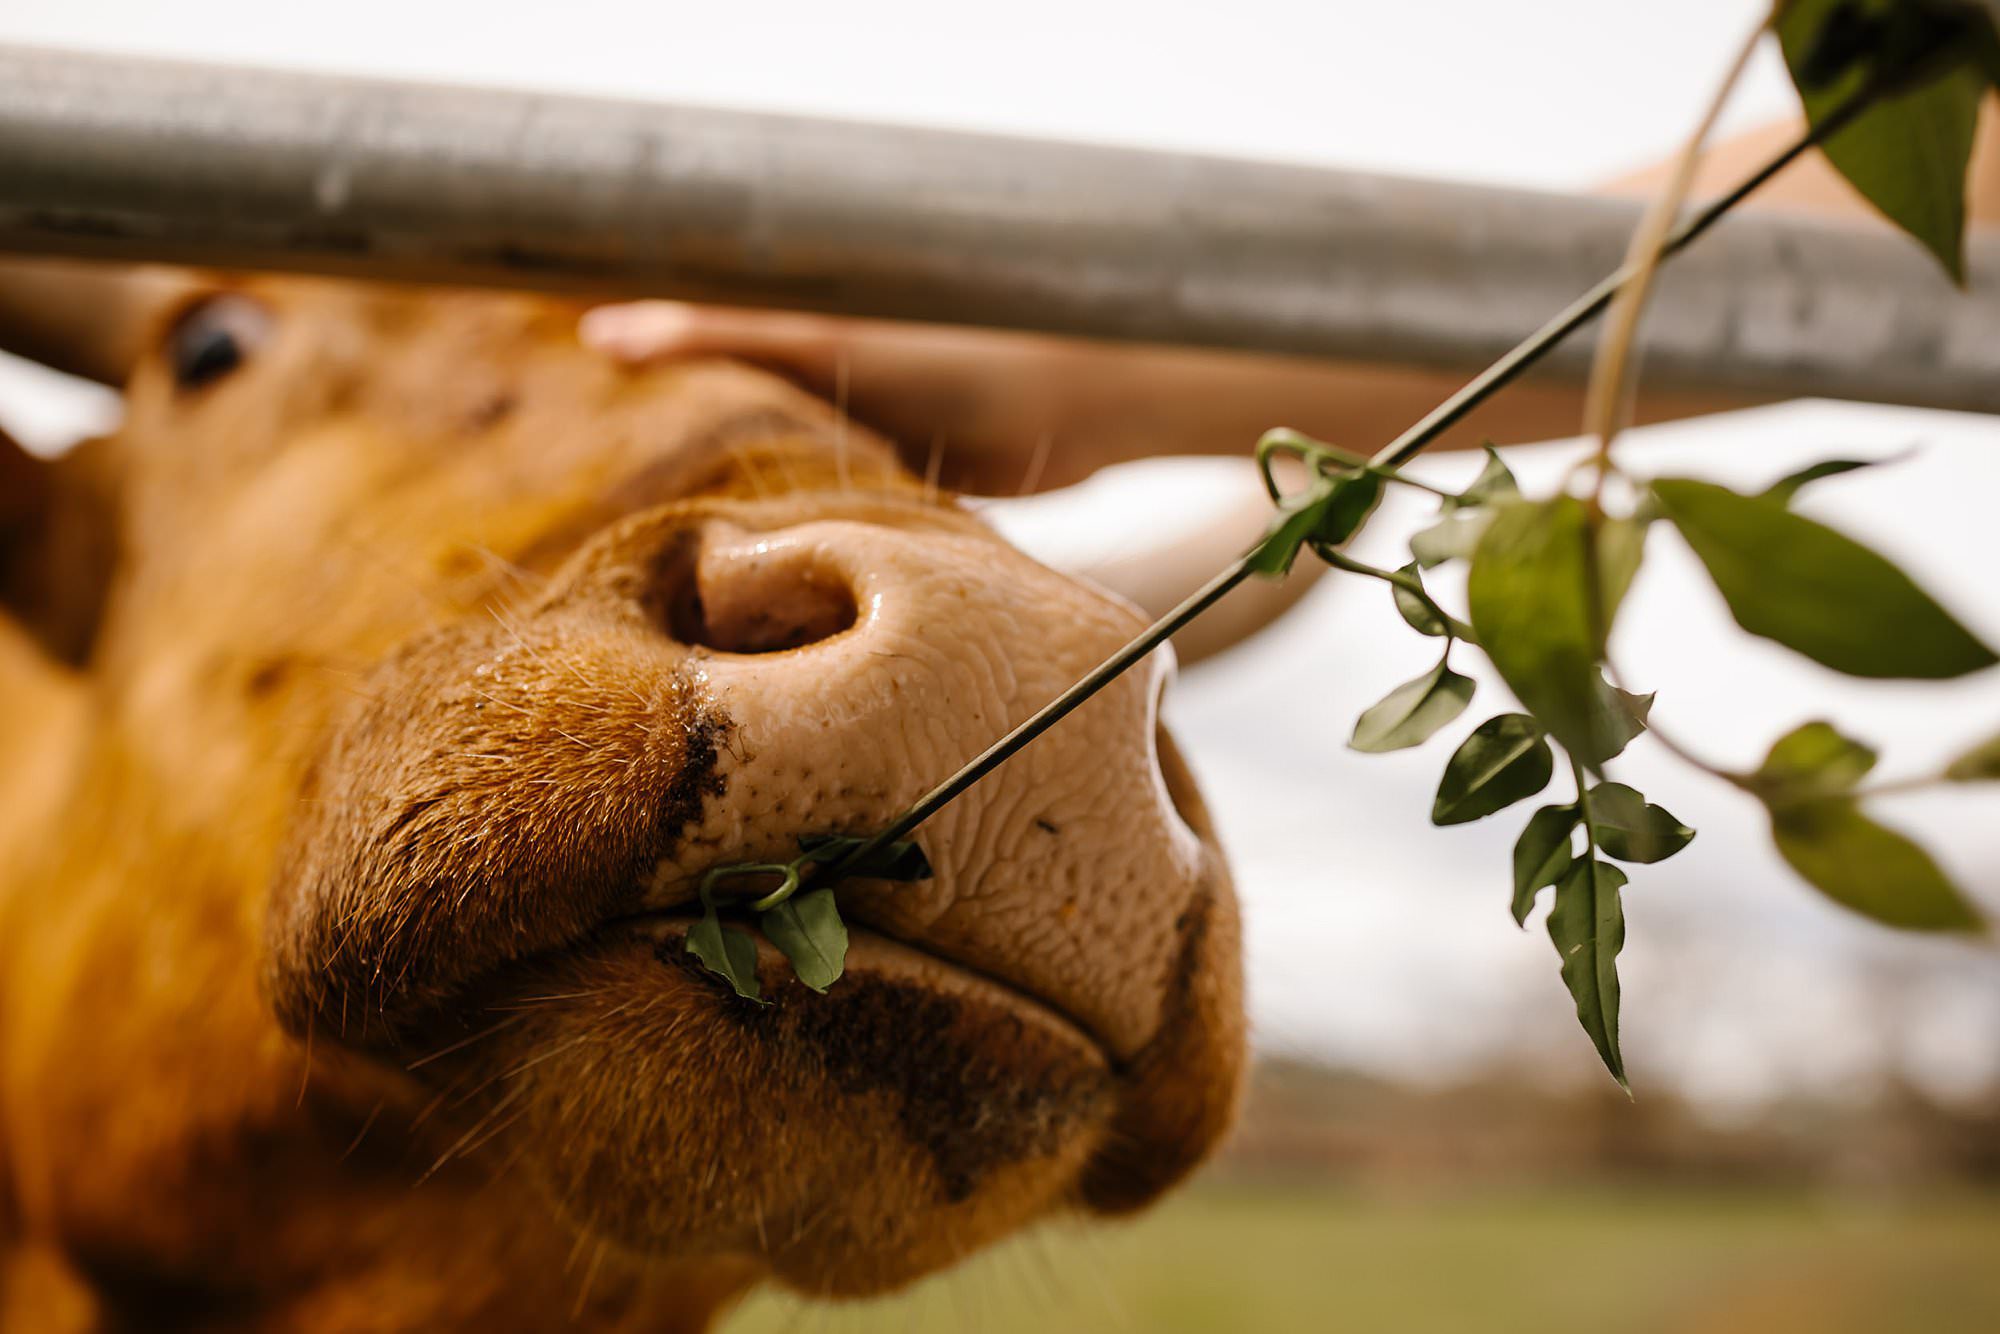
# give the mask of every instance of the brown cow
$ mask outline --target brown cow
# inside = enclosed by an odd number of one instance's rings
[[[907,1281],[1051,1211],[1127,1212],[1150,1201],[1207,1153],[1231,1118],[1243,1057],[1236,905],[1195,791],[1155,720],[1160,674],[1134,673],[920,831],[935,877],[842,891],[855,939],[847,977],[820,997],[762,946],[767,1009],[736,998],[682,949],[698,875],[717,863],[790,856],[801,834],[869,831],[1136,631],[1134,610],[1033,563],[905,473],[885,444],[771,375],[714,359],[625,368],[577,343],[577,310],[551,301],[256,279],[189,291],[73,293],[38,325],[45,356],[105,372],[132,357],[125,428],[47,467],[9,449],[0,707],[0,1328],[545,1329],[572,1319],[604,1328],[699,1329],[762,1278],[815,1294],[871,1293]]]
[[[578,347],[575,310],[556,303],[257,280],[207,290],[50,270],[0,283],[0,337],[62,366],[132,382],[125,430],[45,466],[0,444],[0,753],[0,1329],[602,1327],[697,1329],[762,1278],[828,1294],[888,1288],[1051,1210],[1137,1208],[1198,1161],[1226,1126],[1243,1062],[1235,907],[1195,794],[1153,717],[1158,680],[1128,680],[1007,766],[920,836],[939,874],[924,885],[854,884],[844,897],[857,929],[850,977],[820,998],[763,951],[769,1010],[733,998],[680,951],[694,875],[715,863],[790,853],[799,833],[868,829],[1132,631],[1132,612],[1029,562],[907,476],[881,442],[771,376],[693,354],[723,345],[828,384],[835,356],[881,356],[873,414],[921,435],[926,401],[970,402],[971,475],[1012,484],[1007,442],[1095,413],[1094,451],[1059,453],[1051,479],[1145,448],[1230,448],[1279,417],[1363,444],[1410,418],[1448,384],[1436,375],[968,337],[954,342],[844,324],[637,330],[635,366]],[[1516,393],[1485,424],[1505,436],[1562,433],[1576,420],[1573,390]]]

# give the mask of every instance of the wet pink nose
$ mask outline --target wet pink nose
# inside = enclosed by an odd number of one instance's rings
[[[714,518],[662,569],[660,625],[693,651],[684,668],[732,738],[717,771],[720,789],[656,873],[649,898],[661,907],[688,902],[701,872],[718,863],[789,858],[804,833],[870,833],[1106,658],[1143,626],[1135,609],[1041,566],[973,525],[896,525],[828,519],[761,531]],[[1155,705],[1169,661],[1163,656],[1104,691],[925,825],[916,836],[937,874],[922,884],[855,884],[842,893],[854,919],[1055,1002],[1117,1053],[1136,1051],[1158,1028],[1180,920],[1220,864],[1212,845],[1194,830],[1199,805],[1183,779],[1164,776]]]
[[[675,641],[727,654],[752,655],[800,649],[853,629],[858,615],[853,581],[844,566],[818,545],[787,540],[781,535],[753,534],[725,525],[711,529],[667,571],[664,595],[665,628]]]

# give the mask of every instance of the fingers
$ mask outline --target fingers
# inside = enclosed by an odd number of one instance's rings
[[[619,361],[634,364],[688,356],[725,355],[776,366],[816,379],[830,371],[854,340],[853,322],[824,316],[703,305],[661,300],[647,300],[594,307],[582,315],[578,336],[588,346]]]
[[[792,378],[854,418],[915,450],[925,442],[943,442],[945,484],[957,489],[1014,493],[1026,477],[1047,485],[1075,479],[1091,470],[1062,455],[1032,467],[1039,453],[1072,437],[1057,428],[1070,381],[1088,371],[1089,357],[1053,340],[1017,334],[653,300],[596,307],[583,315],[578,334],[585,344],[629,366],[695,356],[725,356],[757,364]],[[907,460],[921,468],[925,457],[912,451]]]
[[[192,271],[62,260],[0,258],[0,348],[61,371],[112,386],[121,385],[148,345],[163,317],[202,285],[203,277]]]

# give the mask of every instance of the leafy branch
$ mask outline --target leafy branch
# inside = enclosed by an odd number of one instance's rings
[[[840,975],[847,944],[833,889],[845,877],[924,879],[931,871],[909,836],[929,818],[1251,576],[1283,577],[1306,548],[1338,570],[1388,583],[1398,614],[1416,633],[1443,640],[1437,664],[1361,713],[1349,745],[1367,753],[1416,747],[1450,725],[1470,706],[1476,684],[1452,666],[1456,652],[1483,653],[1524,708],[1478,723],[1447,759],[1430,817],[1440,827],[1486,818],[1546,789],[1563,752],[1575,799],[1535,810],[1512,849],[1512,913],[1523,926],[1544,889],[1555,890],[1547,926],[1583,1029],[1622,1086],[1617,958],[1624,941],[1624,868],[1664,861],[1689,845],[1696,832],[1605,770],[1649,725],[1653,696],[1626,692],[1607,663],[1608,641],[1654,525],[1670,526],[1700,559],[1740,627],[1833,669],[1864,678],[1947,679],[1990,668],[2000,657],[1886,558],[1789,508],[1799,489],[1868,464],[1830,458],[1747,495],[1697,478],[1630,478],[1613,455],[1637,325],[1654,270],[1815,144],[1859,191],[1963,280],[1964,178],[1979,98],[2000,74],[2000,37],[1993,0],[1788,0],[1770,17],[1810,121],[1796,142],[1677,227],[1671,227],[1705,137],[1751,48],[1739,55],[1622,266],[1371,457],[1280,429],[1259,440],[1255,456],[1277,513],[1260,541],[1154,625],[868,838],[806,839],[792,862],[717,867],[700,882],[704,916],[688,934],[688,949],[748,998],[759,998],[753,939],[723,922],[716,892],[737,881],[757,881],[737,896],[807,984],[821,991]],[[1757,771],[1739,774],[1709,764],[1666,735],[1666,749],[1763,803],[1780,856],[1831,900],[1893,927],[1977,931],[1980,915],[1924,850],[1864,812],[1865,799],[1910,786],[1863,788],[1876,754],[1822,721],[1779,737]],[[1588,494],[1528,499],[1491,445],[1478,477],[1457,493],[1403,473],[1400,467],[1615,301],[1618,309],[1593,371],[1587,430],[1598,439]],[[1410,540],[1411,562],[1388,571],[1344,553],[1392,484],[1436,497],[1437,518]],[[2000,734],[1971,747],[1923,784],[2000,780]],[[1457,617],[1425,586],[1424,573],[1455,561],[1465,565],[1467,615]],[[1280,459],[1302,467],[1304,481],[1287,492],[1276,474]],[[1627,501],[1617,513],[1606,506],[1610,478]]]
[[[780,883],[743,903],[770,942],[787,957],[801,983],[822,994],[842,975],[849,941],[830,886],[806,891],[804,883],[815,867],[833,861],[851,862],[855,868],[843,874],[909,882],[931,878],[932,868],[917,844],[893,841],[861,857],[862,839],[809,835],[800,840],[801,853],[786,863],[740,863],[711,869],[700,880],[697,892],[704,914],[688,931],[685,948],[709,969],[724,978],[741,998],[762,1002],[755,941],[744,929],[722,923],[716,890],[728,882],[776,875]]]

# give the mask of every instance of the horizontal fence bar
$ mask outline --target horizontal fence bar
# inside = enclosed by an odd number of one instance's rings
[[[169,63],[0,46],[0,250],[709,301],[1446,368],[1486,363],[1619,262],[1639,209],[1630,201],[1505,190],[1213,157],[651,104]],[[1972,294],[1957,293],[1916,246],[1886,232],[1771,214],[1731,218],[1669,270],[1648,320],[1644,348],[1651,383],[1779,396],[1816,395],[2000,411],[2000,236],[1974,235]],[[1579,372],[1589,349],[1578,343],[1551,359],[1559,371]]]

